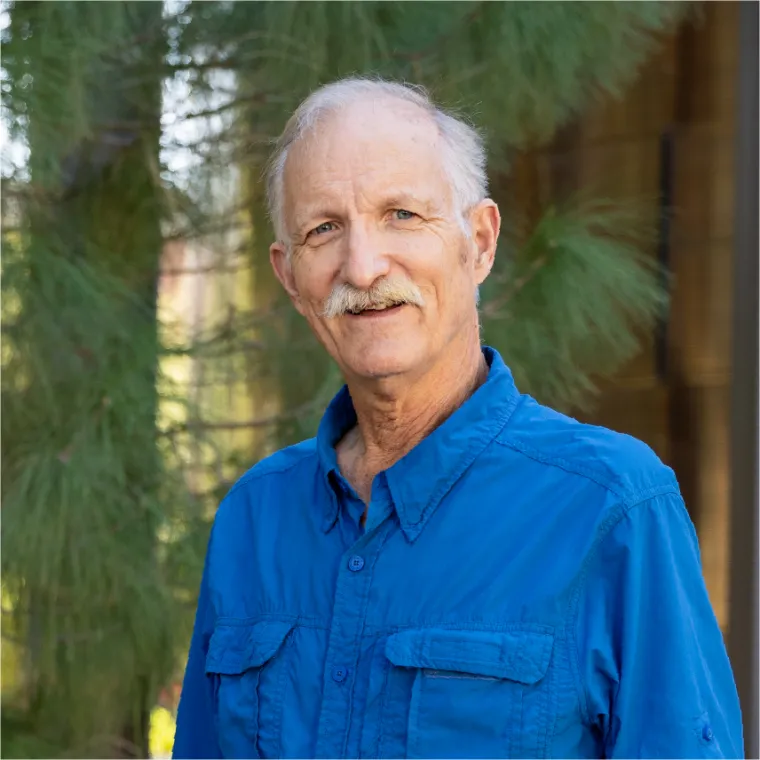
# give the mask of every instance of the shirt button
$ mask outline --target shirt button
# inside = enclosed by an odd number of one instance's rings
[[[710,725],[708,724],[703,727],[702,734],[703,739],[707,742],[712,741],[714,735]]]
[[[352,572],[356,572],[361,571],[365,564],[364,558],[358,555],[353,555],[350,559],[348,563],[348,567]]]
[[[332,672],[332,677],[335,682],[340,683],[346,679],[347,675],[347,669],[340,667],[335,667]]]

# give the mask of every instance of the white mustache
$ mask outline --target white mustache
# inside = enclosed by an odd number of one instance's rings
[[[361,290],[345,283],[335,286],[325,302],[322,314],[325,318],[334,318],[349,312],[355,312],[370,309],[385,308],[402,304],[411,304],[420,307],[424,306],[424,300],[418,287],[410,280],[395,278],[384,278],[376,282],[367,290]]]

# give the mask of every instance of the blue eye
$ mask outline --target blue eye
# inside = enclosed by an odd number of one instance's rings
[[[317,235],[324,234],[333,230],[335,225],[331,222],[325,222],[316,227],[312,232],[312,233]]]
[[[403,209],[397,209],[393,211],[396,216],[396,218],[403,221],[410,220],[416,216],[414,213]]]

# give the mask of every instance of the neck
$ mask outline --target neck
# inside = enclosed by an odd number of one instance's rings
[[[434,430],[471,396],[487,377],[488,369],[477,335],[464,345],[461,351],[451,350],[415,378],[392,378],[368,383],[356,382],[348,384],[357,418],[357,426],[345,436],[342,443],[347,454],[352,453],[351,459],[361,459],[363,472],[374,474],[391,466]]]

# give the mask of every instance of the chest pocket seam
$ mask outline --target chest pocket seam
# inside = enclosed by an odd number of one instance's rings
[[[493,727],[488,745],[482,748],[486,755],[516,757],[544,756],[547,743],[536,740],[536,746],[523,746],[530,740],[523,724],[524,712],[532,707],[526,701],[526,693],[532,689],[533,715],[538,722],[531,732],[534,738],[543,734],[548,712],[545,695],[538,694],[535,688],[547,673],[554,645],[554,629],[527,624],[502,631],[481,631],[432,628],[407,630],[391,635],[386,642],[385,651],[387,659],[394,667],[415,670],[407,728],[407,755],[411,757],[440,756],[460,738],[446,723],[453,725],[461,715],[452,713],[448,722],[446,713],[453,703],[465,711],[469,707],[463,703],[469,700],[474,720],[479,719],[473,699],[465,700],[464,694],[475,697],[482,688],[482,695],[504,693],[504,714],[494,711],[503,723],[503,737],[495,735]],[[458,689],[462,689],[462,698],[456,703]],[[478,736],[465,738],[478,741]]]
[[[210,640],[205,665],[206,675],[215,679],[214,692],[218,739],[224,755],[237,755],[241,753],[259,757],[260,711],[261,700],[259,691],[261,683],[262,672],[278,653],[294,627],[292,622],[266,620],[248,625],[229,625],[217,623]],[[279,725],[279,711],[281,707],[280,685],[282,678],[277,678],[272,695],[278,705],[277,710],[269,725],[273,728]],[[278,744],[279,737],[273,737]]]
[[[554,640],[554,632],[519,628],[501,632],[437,629],[413,629],[400,632],[389,637],[386,644],[386,656],[395,666],[437,670],[446,670],[478,676],[487,676],[532,685],[541,680],[546,673],[550,661]]]
[[[260,622],[244,626],[217,624],[210,639],[205,667],[207,674],[237,675],[255,667],[263,667],[277,652],[294,626],[293,623],[281,621],[260,621]]]

